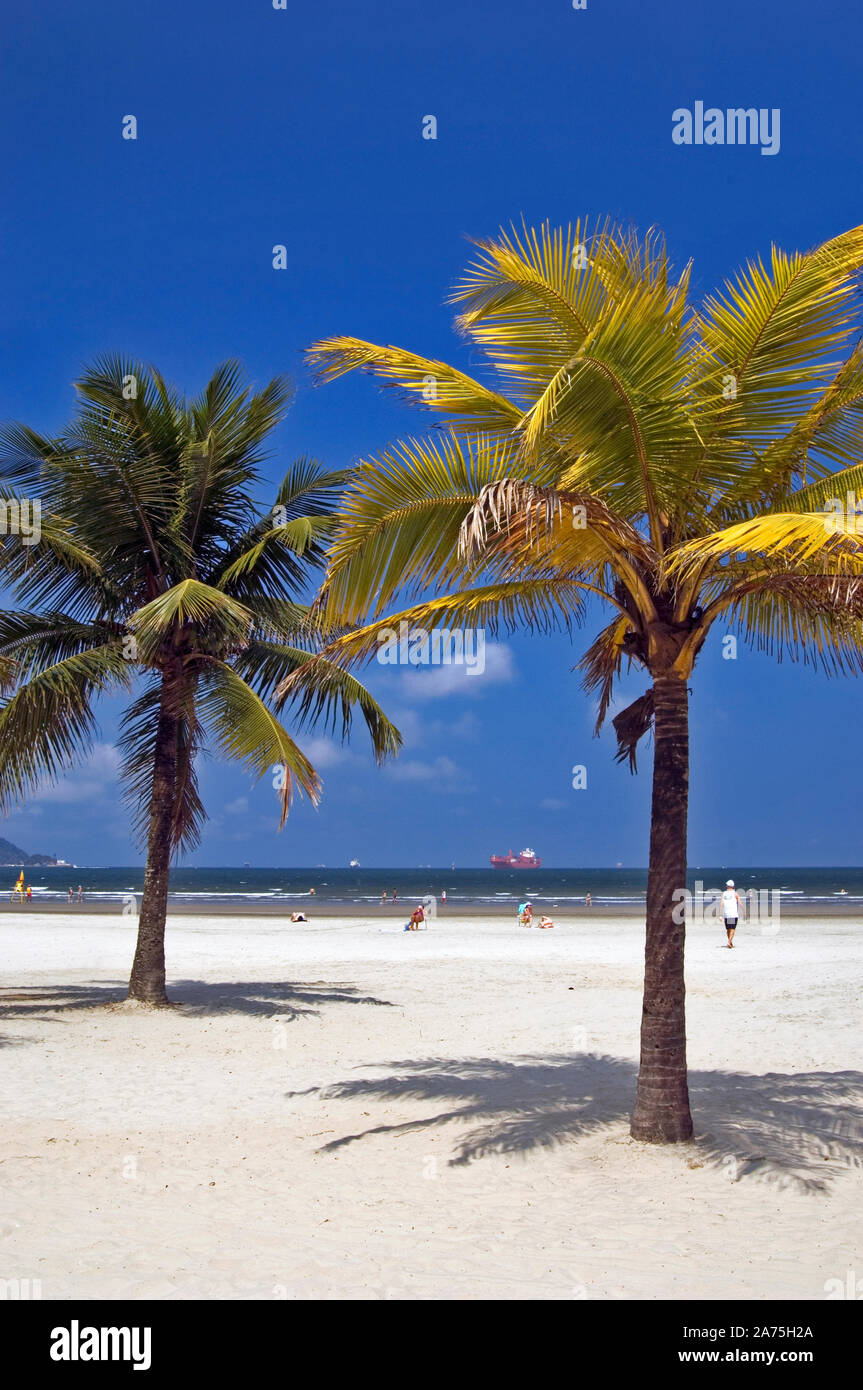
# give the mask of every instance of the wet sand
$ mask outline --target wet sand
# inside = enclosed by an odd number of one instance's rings
[[[238,907],[237,902],[169,903],[169,917],[258,918],[278,918],[289,922],[291,912],[303,910],[311,921],[360,920],[407,921],[418,900],[407,898],[395,904],[343,903],[297,897],[285,903],[255,900]],[[0,913],[22,916],[42,914],[67,916],[71,919],[82,916],[123,916],[122,898],[115,901],[95,900],[71,904],[64,901],[50,902],[34,899],[29,907],[0,900]],[[561,908],[538,899],[537,918],[544,913],[552,915],[555,921],[588,923],[596,919],[645,919],[645,904],[594,905],[589,908],[569,903]],[[500,904],[451,902],[446,904],[437,903],[439,920],[472,919],[515,919],[517,908],[515,900]],[[809,904],[788,900],[781,903],[781,917],[818,919],[825,918],[863,919],[863,906],[859,903],[840,903]]]

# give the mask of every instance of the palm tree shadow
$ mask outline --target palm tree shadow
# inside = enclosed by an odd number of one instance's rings
[[[127,985],[120,981],[107,981],[76,985],[46,985],[20,986],[13,989],[0,988],[0,1020],[19,1019],[47,1019],[54,1015],[61,1015],[119,1002],[124,998]]]
[[[634,1062],[608,1056],[559,1054],[505,1061],[498,1059],[431,1059],[389,1063],[389,1076],[345,1081],[314,1091],[327,1099],[427,1101],[445,1106],[433,1115],[399,1124],[380,1125],[330,1141],[321,1152],[332,1151],[371,1135],[402,1134],[458,1123],[471,1126],[448,1162],[453,1166],[466,1165],[489,1154],[522,1154],[555,1147],[628,1120],[634,1099],[637,1070]],[[831,1181],[852,1167],[863,1168],[863,1073],[849,1071],[758,1075],[716,1071],[695,1071],[689,1078],[697,1134],[687,1153],[693,1167],[701,1161],[717,1166],[731,1182],[752,1179],[811,1193],[827,1191]]]
[[[391,1002],[361,993],[351,984],[333,984],[324,981],[306,982],[234,981],[213,983],[194,980],[179,980],[170,985],[171,1012],[191,1017],[234,1014],[271,1017],[289,1022],[302,1015],[317,1014],[324,1005],[342,1003],[391,1007]],[[109,981],[67,986],[51,985],[0,991],[0,1021],[29,1018],[48,1021],[62,1021],[65,1015],[98,1007],[124,1008],[128,986],[126,982]]]
[[[392,1007],[390,1001],[360,993],[355,986],[347,983],[337,985],[325,981],[303,982],[235,982],[215,983],[186,980],[173,984],[170,991],[175,995],[174,1008],[188,1016],[223,1014],[275,1015],[290,1021],[301,1015],[318,1013],[323,1005],[340,1003],[372,1005],[378,1007]]]

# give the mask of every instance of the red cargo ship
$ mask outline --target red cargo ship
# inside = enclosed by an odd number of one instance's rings
[[[536,855],[532,849],[524,849],[517,855],[513,855],[511,848],[507,856],[490,856],[491,866],[497,868],[536,869],[541,868],[542,862]]]

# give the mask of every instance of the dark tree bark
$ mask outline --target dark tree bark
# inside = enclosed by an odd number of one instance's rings
[[[631,1136],[644,1142],[667,1143],[689,1140],[693,1130],[689,1104],[686,1053],[684,958],[685,922],[674,922],[674,890],[686,888],[688,780],[689,774],[688,695],[686,680],[663,673],[654,679],[654,757],[640,1066],[636,1101],[631,1124]]]
[[[128,998],[156,1005],[167,1005],[165,959],[165,933],[170,864],[172,851],[172,830],[176,783],[178,720],[171,694],[171,681],[164,675],[157,727],[149,819],[147,860],[136,948],[129,985]]]

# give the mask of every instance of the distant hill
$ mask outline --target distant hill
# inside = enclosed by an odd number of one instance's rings
[[[0,866],[7,867],[40,866],[56,866],[59,861],[53,856],[42,854],[29,855],[7,840],[0,837]]]

